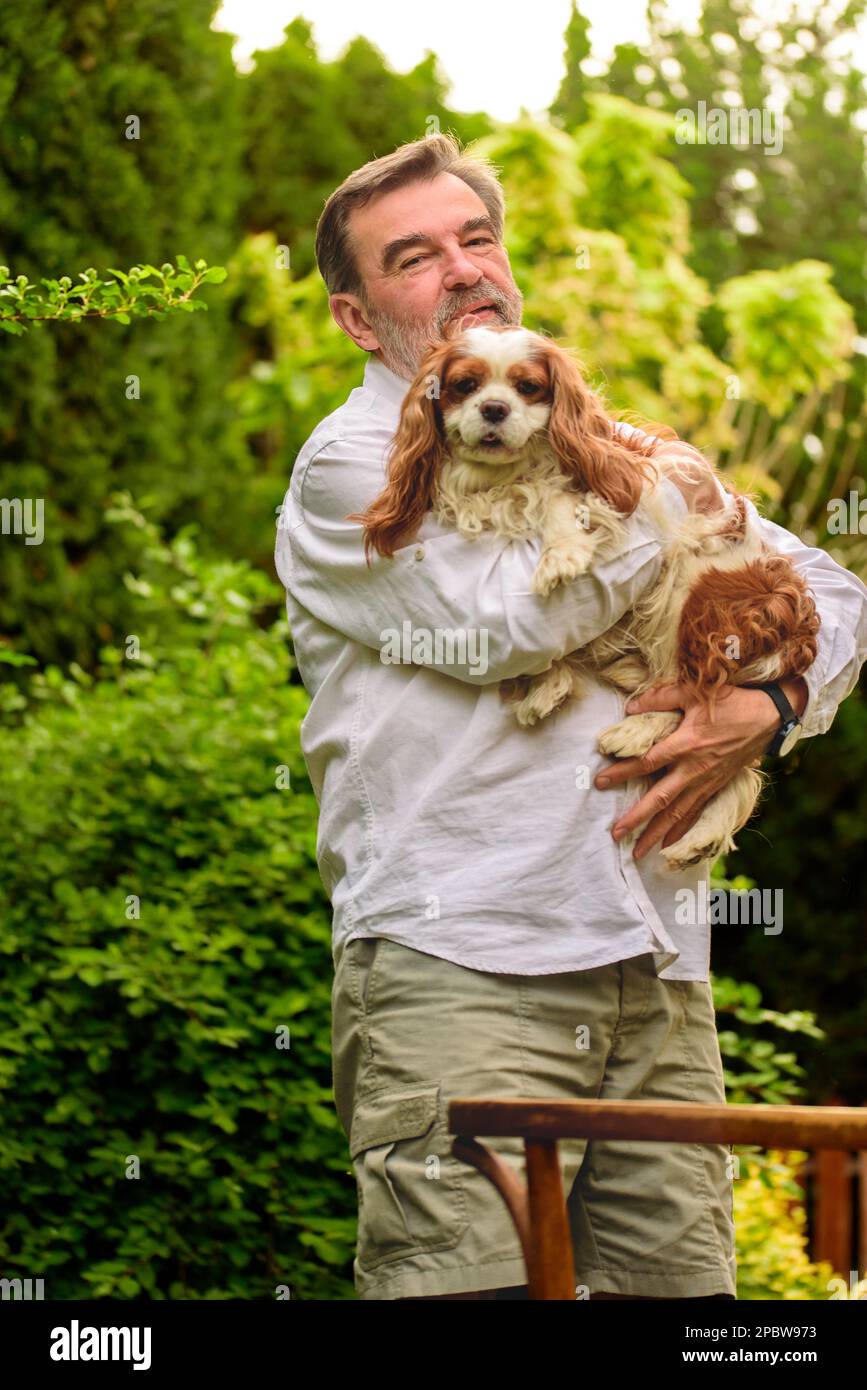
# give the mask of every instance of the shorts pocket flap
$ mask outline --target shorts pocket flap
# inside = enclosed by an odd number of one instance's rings
[[[400,1094],[391,1091],[372,1097],[357,1106],[352,1123],[350,1143],[350,1154],[353,1159],[363,1150],[424,1134],[436,1122],[440,1086]]]

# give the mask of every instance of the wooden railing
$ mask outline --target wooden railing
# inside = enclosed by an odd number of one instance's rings
[[[570,1233],[557,1146],[561,1138],[756,1145],[769,1149],[834,1151],[867,1150],[867,1109],[837,1106],[713,1105],[678,1102],[456,1098],[450,1102],[448,1115],[454,1156],[477,1168],[497,1188],[511,1215],[523,1249],[530,1299],[575,1300],[575,1280]],[[527,1181],[525,1185],[511,1167],[477,1139],[476,1135],[524,1138]]]
[[[855,1152],[824,1148],[813,1155],[798,1168],[796,1179],[803,1192],[801,1204],[806,1214],[810,1236],[810,1255],[815,1262],[828,1261],[837,1273],[847,1276],[854,1269],[867,1278],[867,1151]],[[829,1105],[840,1105],[841,1101],[835,1097],[829,1099]]]

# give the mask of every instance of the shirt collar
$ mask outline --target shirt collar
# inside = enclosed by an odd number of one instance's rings
[[[365,366],[363,382],[364,387],[371,390],[387,399],[397,406],[401,405],[410,385],[409,381],[399,376],[383,364],[377,357],[370,355]]]

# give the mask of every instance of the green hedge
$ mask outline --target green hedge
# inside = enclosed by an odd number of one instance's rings
[[[257,605],[274,598],[269,580],[241,566],[200,567],[187,536],[170,550],[153,545],[143,527],[151,576],[134,582],[141,610],[139,660],[104,649],[102,679],[35,676],[33,693],[43,701],[22,727],[0,728],[4,789],[0,810],[0,939],[5,979],[0,1001],[0,1080],[4,1121],[0,1138],[0,1270],[45,1278],[47,1297],[274,1298],[277,1284],[288,1284],[292,1297],[351,1297],[347,1274],[354,1236],[355,1186],[330,1091],[330,916],[315,864],[316,807],[298,749],[306,696],[292,684],[285,625],[261,631],[253,620]],[[125,1176],[132,1154],[140,1158],[140,1178]]]

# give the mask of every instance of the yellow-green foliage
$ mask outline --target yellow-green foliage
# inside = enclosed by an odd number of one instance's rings
[[[806,1153],[770,1153],[767,1164],[758,1167],[741,1156],[741,1175],[734,1182],[734,1210],[737,1238],[738,1279],[737,1294],[741,1300],[812,1300],[847,1297],[830,1263],[812,1263],[807,1252],[806,1215],[799,1201],[804,1193],[795,1179],[796,1172],[806,1159]]]

